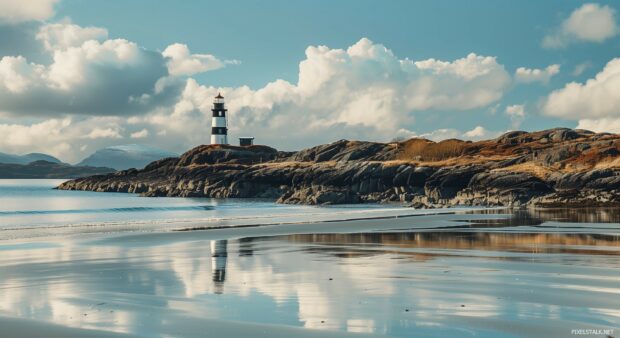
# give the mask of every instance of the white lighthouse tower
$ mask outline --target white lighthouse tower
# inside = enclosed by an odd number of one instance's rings
[[[224,97],[220,93],[214,98],[214,103],[212,111],[212,119],[211,140],[211,144],[228,144],[227,135],[227,119],[226,114],[227,110],[224,104]]]

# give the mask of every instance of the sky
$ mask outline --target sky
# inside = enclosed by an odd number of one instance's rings
[[[240,136],[256,136],[256,142],[288,151],[344,139],[382,141],[421,136],[435,140],[454,138],[474,140],[492,138],[511,130],[538,130],[556,127],[584,128],[599,132],[620,132],[620,33],[617,1],[588,2],[571,0],[527,1],[426,1],[392,0],[286,1],[50,0],[28,0],[28,7],[12,0],[0,0],[0,152],[16,153],[45,152],[73,164],[101,147],[124,144],[145,144],[180,153],[209,141],[212,99],[219,91],[225,96],[229,111],[229,136],[232,143]]]

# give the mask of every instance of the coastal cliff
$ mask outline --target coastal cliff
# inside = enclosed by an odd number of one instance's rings
[[[266,146],[239,147],[224,145],[199,146],[177,157],[154,161],[141,170],[131,169],[110,174],[80,178],[63,183],[57,189],[139,193],[144,196],[167,196],[233,198],[272,198],[281,203],[312,204],[331,204],[377,202],[402,202],[417,207],[431,207],[460,205],[561,207],[620,206],[620,135],[561,128],[535,132],[509,132],[495,139],[475,142],[454,139],[436,142],[418,138],[400,142],[380,143],[343,140],[294,152],[282,152]]]

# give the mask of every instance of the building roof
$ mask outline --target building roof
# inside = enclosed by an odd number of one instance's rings
[[[254,137],[239,137],[239,139],[254,139]]]
[[[220,94],[222,93],[218,93],[218,95],[214,98],[219,99],[223,99],[224,97]]]

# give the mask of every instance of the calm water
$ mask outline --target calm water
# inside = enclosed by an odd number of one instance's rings
[[[202,337],[214,320],[257,325],[266,336],[277,326],[401,337],[425,336],[450,337],[570,337],[573,329],[615,329],[615,337],[620,331],[620,231],[617,210],[484,211],[474,212],[461,211],[449,214],[315,224],[290,224],[177,232],[132,232],[0,241],[0,314],[42,320],[68,326],[132,333],[147,337]],[[286,219],[311,219],[327,210],[350,218],[352,212],[363,212],[367,207],[329,209],[274,205],[268,202],[217,202],[208,200],[139,198],[129,195],[62,192],[46,190],[50,182],[39,182],[24,191],[4,183],[4,191],[22,191],[2,199],[0,219],[30,227],[44,219],[58,225],[67,217],[74,223],[120,221],[125,218],[172,219],[180,214],[183,218],[207,219],[217,212],[231,219],[248,215],[277,214]],[[17,213],[13,211],[50,210],[46,213]],[[50,207],[43,200],[60,201]],[[14,203],[11,210],[4,201]]]
[[[286,205],[277,204],[272,201],[258,200],[234,200],[183,198],[145,198],[133,194],[54,190],[63,180],[0,180],[0,239],[6,239],[90,232],[149,231],[174,229],[188,227],[192,224],[203,226],[231,226],[238,225],[313,221],[325,219],[357,217],[377,217],[409,213],[411,209],[378,205],[326,207]]]

